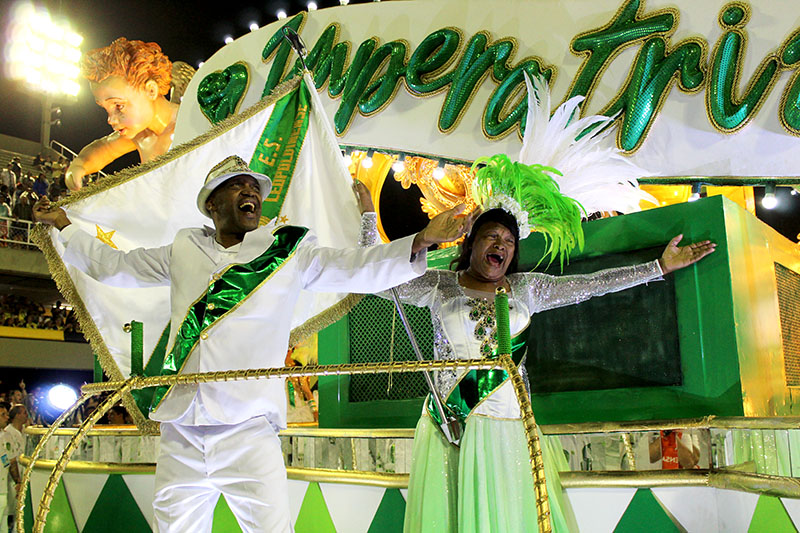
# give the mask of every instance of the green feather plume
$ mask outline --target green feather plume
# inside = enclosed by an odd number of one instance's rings
[[[499,194],[505,195],[515,200],[528,215],[528,224],[532,231],[543,233],[545,238],[545,253],[540,263],[549,257],[548,266],[558,257],[562,270],[571,250],[576,247],[582,251],[584,244],[584,236],[581,224],[581,218],[584,210],[580,203],[570,197],[561,194],[558,183],[551,177],[550,173],[562,175],[557,169],[536,164],[528,165],[512,161],[504,154],[498,154],[493,156],[480,158],[475,161],[472,168],[476,169],[473,184],[473,195],[479,206],[486,206],[491,198]]]

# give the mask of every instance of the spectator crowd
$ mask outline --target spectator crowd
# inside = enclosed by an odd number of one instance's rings
[[[51,306],[46,306],[19,295],[0,294],[0,326],[40,329],[60,330],[66,332],[80,333],[80,329],[77,319],[72,309],[68,309],[62,305],[60,301]]]
[[[69,162],[64,156],[53,159],[39,154],[34,158],[31,169],[25,170],[18,156],[13,157],[5,167],[0,170],[0,246],[15,246],[28,241],[29,222],[33,220],[32,211],[34,203],[45,194],[52,201],[56,201],[67,192],[64,178]]]

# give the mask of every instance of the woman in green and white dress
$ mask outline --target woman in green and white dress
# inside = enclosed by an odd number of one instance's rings
[[[459,448],[449,443],[438,427],[438,416],[428,397],[416,429],[404,527],[405,532],[513,533],[537,531],[537,514],[529,455],[517,399],[504,371],[437,371],[434,382],[440,395],[461,420],[464,429]],[[706,242],[678,248],[679,236],[670,243],[661,259],[640,265],[605,270],[585,275],[559,276],[517,271],[520,234],[518,219],[528,220],[501,203],[483,213],[473,225],[452,270],[429,270],[425,275],[396,288],[402,302],[431,309],[435,359],[475,359],[494,355],[497,346],[493,304],[496,287],[504,287],[508,293],[513,358],[527,385],[524,361],[524,342],[532,314],[638,285],[694,262],[713,250],[713,244]],[[541,439],[553,531],[562,532],[578,530],[560,485],[558,472],[568,467],[557,437]],[[365,217],[363,235],[377,235]],[[557,241],[551,251],[561,246]]]

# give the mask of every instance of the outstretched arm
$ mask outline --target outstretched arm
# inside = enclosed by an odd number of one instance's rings
[[[36,222],[54,226],[61,232],[60,237],[65,244],[63,259],[94,279],[108,285],[127,288],[160,286],[169,285],[169,265],[171,254],[171,246],[147,249],[140,248],[125,252],[114,249],[72,225],[64,210],[51,205],[47,197],[43,197],[34,206],[33,211]]]
[[[626,289],[658,278],[663,275],[693,264],[714,251],[716,245],[708,240],[682,247],[677,246],[683,235],[679,235],[671,240],[660,259],[645,264],[608,269],[589,274],[557,276],[535,273],[525,274],[522,279],[528,284],[529,308],[532,312],[536,312],[582,302],[590,298]]]
[[[137,149],[136,144],[129,139],[123,138],[116,131],[92,142],[83,148],[78,155],[70,164],[66,172],[65,181],[70,190],[77,191],[82,187],[82,180],[85,175],[97,172],[121,156]]]
[[[461,205],[437,215],[420,233],[385,244],[365,248],[341,249],[317,247],[312,238],[306,238],[304,246],[297,252],[304,289],[327,292],[340,292],[375,293],[401,284],[424,274],[427,265],[424,251],[433,244],[456,240],[469,230],[478,213],[462,214],[465,206]]]

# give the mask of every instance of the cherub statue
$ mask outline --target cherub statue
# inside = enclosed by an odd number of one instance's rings
[[[83,148],[67,169],[65,180],[68,187],[74,191],[82,188],[84,176],[96,172],[123,155],[136,150],[142,162],[149,161],[168,151],[172,140],[180,97],[194,71],[191,67],[181,62],[172,63],[155,42],[147,43],[120,37],[106,47],[89,51],[81,61],[82,74],[90,81],[90,89],[96,101],[108,114],[108,122],[114,131],[108,135],[92,142]],[[173,90],[168,100],[172,82]]]

